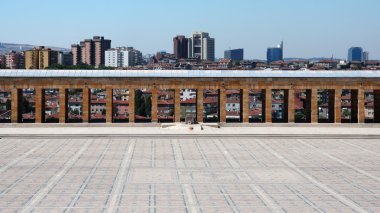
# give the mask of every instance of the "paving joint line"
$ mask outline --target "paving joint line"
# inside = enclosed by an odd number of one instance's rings
[[[355,166],[340,159],[336,157],[335,157],[328,153],[318,149],[314,146],[306,143],[299,139],[295,140],[299,143],[303,144],[304,146],[308,147],[333,160],[347,167],[352,169],[357,172],[372,179],[377,181],[380,182],[380,178],[365,171]]]
[[[67,145],[68,142],[67,142],[63,144],[62,144],[57,148],[55,152],[53,152],[45,159],[44,159],[41,161],[21,177],[18,179],[13,183],[1,192],[0,193],[1,194],[7,194],[10,190],[27,177],[42,166],[44,164],[50,160],[51,158],[62,150],[63,146]]]
[[[130,164],[132,157],[133,152],[135,148],[135,141],[128,141],[130,142],[128,147],[125,153],[121,164],[119,168],[119,171],[115,180],[115,182],[110,195],[111,196],[108,203],[107,204],[106,208],[106,212],[111,213],[115,212],[114,211],[115,206],[118,202],[119,197],[121,193],[122,188],[123,188],[126,177],[127,170]]]
[[[65,211],[65,213],[73,211],[71,209],[75,206],[80,197],[95,173],[98,168],[100,164],[103,160],[107,151],[108,151],[110,146],[110,142],[109,141],[106,147],[97,160],[95,165],[92,169],[90,173],[82,184],[81,186]]]
[[[30,199],[28,203],[25,204],[21,211],[22,213],[27,212],[31,212],[33,209],[49,191],[53,188],[55,184],[59,182],[70,169],[78,160],[91,144],[91,141],[87,141],[81,148],[69,161],[65,163],[64,167],[48,181],[45,187],[41,189]]]
[[[44,142],[37,145],[33,148],[29,150],[29,151],[25,153],[21,156],[15,159],[4,166],[0,168],[0,174],[4,172],[24,159],[34,152],[41,148],[42,147],[47,144],[48,140],[44,140]]]
[[[269,145],[264,144],[261,140],[257,140],[257,141],[260,145],[261,146],[274,156],[280,160],[293,170],[312,183],[328,193],[332,196],[334,197],[341,202],[345,204],[353,209],[358,212],[368,212],[359,206],[353,201],[347,198],[329,187],[321,182],[320,182],[296,166],[295,164],[288,160],[270,147]]]

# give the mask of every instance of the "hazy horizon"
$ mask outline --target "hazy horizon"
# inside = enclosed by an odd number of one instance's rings
[[[172,53],[172,38],[177,35],[190,36],[193,31],[202,31],[209,32],[211,37],[216,38],[216,57],[222,57],[225,49],[244,48],[246,59],[266,59],[266,47],[276,46],[284,39],[284,58],[290,58],[294,57],[301,58],[324,57],[346,58],[348,49],[353,46],[360,46],[370,53],[370,59],[380,59],[380,28],[378,8],[380,8],[380,1],[372,0],[353,1],[324,0],[309,2],[298,0],[270,0],[266,1],[238,0],[233,2],[226,0],[211,0],[205,1],[193,0],[192,4],[170,0],[155,1],[151,0],[142,2],[117,0],[102,1],[98,0],[88,0],[78,1],[70,0],[55,2],[48,0],[19,0],[2,2],[2,12],[0,16],[5,21],[0,36],[0,42],[52,46],[67,48],[72,44],[95,35],[100,35],[112,40],[112,46],[133,46],[146,54],[150,54],[163,50]]]

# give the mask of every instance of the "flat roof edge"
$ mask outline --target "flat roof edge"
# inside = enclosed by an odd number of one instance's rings
[[[0,70],[0,78],[380,78],[380,70],[360,70],[356,71],[346,70],[319,70],[315,71],[307,70],[299,70],[293,71],[283,70]]]

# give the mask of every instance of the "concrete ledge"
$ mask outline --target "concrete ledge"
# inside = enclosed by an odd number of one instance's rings
[[[60,135],[73,136],[77,135],[84,136],[155,136],[159,135],[164,136],[195,136],[199,135],[206,136],[226,136],[230,135],[235,136],[270,136],[283,137],[287,135],[298,136],[313,136],[324,137],[325,135],[332,136],[339,135],[339,137],[346,136],[376,136],[380,135],[380,125],[370,125],[326,124],[321,125],[309,124],[290,124],[286,125],[282,124],[275,124],[249,125],[236,127],[224,126],[216,129],[214,125],[208,126],[207,124],[201,125],[195,125],[189,126],[181,124],[173,125],[166,125],[162,126],[158,124],[140,124],[137,126],[129,125],[107,124],[98,125],[98,124],[53,125],[43,124],[2,124],[0,130],[0,137],[21,136],[48,136]]]

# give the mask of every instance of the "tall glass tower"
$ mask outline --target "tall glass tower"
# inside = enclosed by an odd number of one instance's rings
[[[279,47],[272,47],[267,49],[267,62],[269,63],[277,61],[283,61],[283,40],[280,45],[277,46]]]
[[[348,51],[348,61],[351,62],[355,61],[362,62],[363,62],[363,48],[361,47],[351,47]]]

